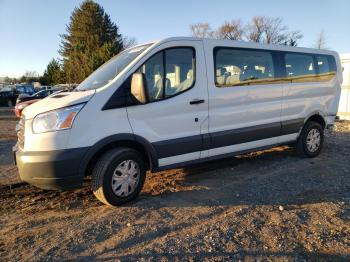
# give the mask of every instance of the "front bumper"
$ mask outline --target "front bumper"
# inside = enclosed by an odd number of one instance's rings
[[[16,146],[13,148],[15,161],[22,181],[26,182],[42,189],[65,190],[75,188],[81,186],[84,177],[79,173],[79,167],[82,159],[89,148],[78,148],[53,151],[23,151]]]

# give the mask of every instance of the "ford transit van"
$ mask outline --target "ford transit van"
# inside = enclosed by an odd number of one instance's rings
[[[302,157],[315,157],[321,152],[325,130],[332,129],[337,111],[342,77],[338,54],[330,51],[233,41],[177,37],[135,46],[122,52],[103,65],[79,85],[74,91],[55,94],[26,108],[18,125],[18,142],[14,150],[19,173],[22,180],[44,189],[68,189],[80,186],[85,176],[91,176],[92,189],[97,198],[108,205],[119,205],[136,198],[143,186],[147,170],[154,172],[263,149],[285,144],[293,144]]]

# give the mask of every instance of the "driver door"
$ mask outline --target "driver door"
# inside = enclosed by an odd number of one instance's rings
[[[150,53],[143,63],[137,66],[136,72],[140,72],[145,75],[147,92],[149,101],[147,104],[131,106],[127,108],[129,120],[134,133],[148,140],[155,147],[158,157],[160,167],[199,159],[202,148],[202,134],[208,133],[208,97],[206,76],[202,40],[194,41],[180,41],[166,43],[161,45]]]

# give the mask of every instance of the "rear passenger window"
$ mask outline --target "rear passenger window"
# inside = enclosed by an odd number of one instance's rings
[[[316,57],[318,69],[319,77],[319,81],[327,81],[331,80],[336,73],[335,70],[335,62],[333,57],[329,56],[321,56],[321,55]]]
[[[317,56],[317,62],[319,71],[319,75],[320,74],[328,73],[330,70],[330,69],[327,57],[323,56]]]
[[[153,56],[140,67],[138,71],[144,74],[146,79],[146,85],[149,101],[155,101],[170,97],[185,91],[193,86],[194,82],[195,60],[194,48],[180,47],[181,48],[172,48],[158,53]]]
[[[215,85],[221,87],[229,86],[250,85],[267,84],[272,82],[275,76],[273,62],[273,58],[271,53],[267,51],[246,50],[230,48],[219,48],[215,50]]]
[[[315,65],[314,64],[312,55],[302,54],[286,54],[285,57],[285,61],[287,77],[293,82],[312,82],[317,81]]]

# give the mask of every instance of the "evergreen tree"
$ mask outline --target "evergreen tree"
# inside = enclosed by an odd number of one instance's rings
[[[121,51],[123,47],[121,34],[119,34],[119,30],[115,23],[112,22],[109,16],[100,5],[90,0],[86,0],[77,8],[75,8],[70,18],[69,24],[67,25],[66,34],[61,35],[61,46],[59,51],[63,58],[63,68],[67,83],[79,83],[106,61]]]
[[[41,79],[40,80],[41,83],[47,85],[58,84],[64,82],[63,77],[63,73],[61,67],[59,63],[56,59],[52,59],[47,66],[47,67]]]

